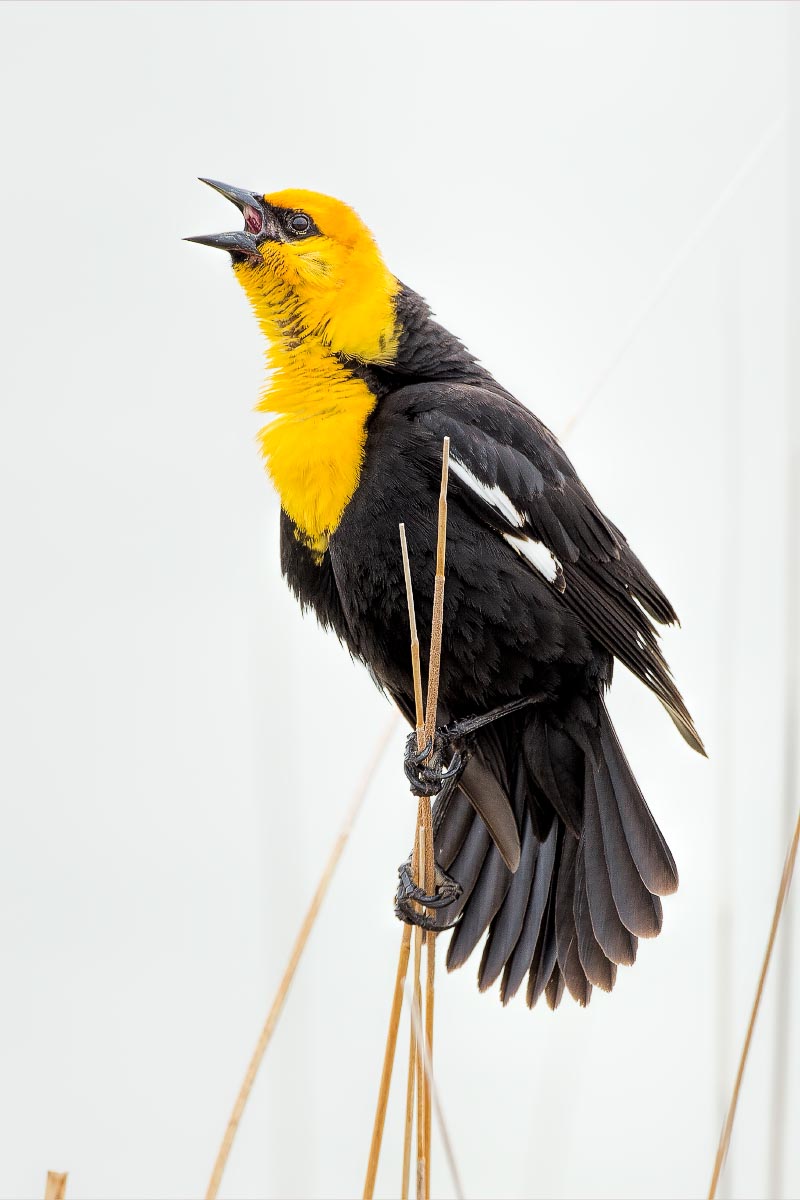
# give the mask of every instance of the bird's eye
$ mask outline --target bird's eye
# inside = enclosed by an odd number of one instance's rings
[[[289,227],[294,234],[303,234],[309,231],[311,224],[310,218],[306,215],[302,213],[296,213],[291,216],[289,220]]]

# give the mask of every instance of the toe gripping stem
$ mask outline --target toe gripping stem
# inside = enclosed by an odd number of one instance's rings
[[[436,796],[448,780],[457,780],[465,768],[469,755],[466,749],[455,746],[448,726],[442,726],[435,733],[433,739],[429,739],[421,749],[417,749],[416,734],[412,733],[407,737],[404,761],[404,771],[409,782],[412,793],[418,796]],[[447,767],[443,766],[444,757],[450,757]]]
[[[544,695],[534,695],[518,699],[484,714],[460,720],[437,728],[433,736],[421,749],[417,748],[416,733],[410,734],[406,742],[404,768],[413,793],[418,796],[439,796],[436,807],[444,810],[469,761],[473,736],[481,728],[524,707],[543,699]],[[435,892],[430,896],[414,883],[411,874],[411,858],[398,869],[400,881],[395,901],[395,915],[406,923],[436,932],[451,928],[460,917],[460,907],[450,921],[438,913],[458,901],[462,893],[462,887],[439,867],[435,866]],[[420,910],[417,905],[433,911],[432,915]]]
[[[404,770],[412,791],[417,796],[436,796],[449,781],[457,782],[463,773],[471,755],[471,745],[474,736],[481,728],[544,698],[540,693],[520,698],[480,715],[462,719],[437,727],[433,735],[422,748],[417,749],[416,734],[412,733],[407,737],[404,759]]]
[[[436,865],[435,872],[435,892],[430,895],[414,883],[411,874],[411,857],[398,870],[400,882],[395,903],[395,915],[405,923],[418,926],[425,930],[438,931],[450,928],[455,924],[457,917],[450,921],[444,921],[437,915],[438,911],[447,907],[460,898],[462,891],[461,886]],[[435,912],[432,916],[413,907],[415,903]]]

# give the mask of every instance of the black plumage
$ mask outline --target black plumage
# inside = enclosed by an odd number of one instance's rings
[[[282,567],[293,590],[369,669],[408,717],[413,697],[398,522],[406,524],[424,663],[430,625],[442,439],[449,435],[454,465],[450,481],[445,615],[438,718],[442,722],[478,714],[522,696],[537,696],[538,702],[481,730],[460,788],[435,808],[436,861],[462,885],[461,898],[440,919],[459,917],[449,945],[448,967],[461,966],[489,929],[478,972],[481,989],[500,981],[501,998],[507,1002],[528,974],[527,1000],[532,1005],[543,995],[554,1008],[566,988],[581,1005],[588,1002],[593,987],[612,989],[618,964],[634,962],[638,937],[655,937],[662,925],[661,900],[678,886],[676,866],[625,759],[603,701],[616,657],[658,696],[687,742],[702,753],[702,745],[658,646],[654,622],[675,622],[674,609],[616,528],[597,508],[551,431],[497,383],[453,337],[432,320],[424,302],[407,288],[396,299],[401,332],[397,359],[387,368],[340,360],[376,394],[359,483],[322,557],[308,549],[282,514]]]

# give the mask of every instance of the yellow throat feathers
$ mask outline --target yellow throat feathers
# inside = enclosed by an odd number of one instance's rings
[[[294,243],[262,243],[262,263],[239,262],[234,269],[267,339],[268,381],[256,410],[276,415],[259,433],[260,446],[270,476],[299,538],[321,557],[357,487],[363,462],[367,420],[377,400],[364,381],[353,376],[336,356],[342,354],[364,363],[387,364],[396,356],[398,335],[394,299],[400,285],[384,264],[371,235],[353,211],[337,201],[313,193],[291,190],[264,197],[268,204],[308,212],[322,233]]]

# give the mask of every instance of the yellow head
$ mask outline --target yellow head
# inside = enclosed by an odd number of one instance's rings
[[[353,210],[340,201],[318,193],[293,188],[264,196],[209,180],[203,180],[238,206],[244,216],[245,230],[188,239],[227,250],[231,254],[234,270],[269,341],[293,343],[309,339],[331,351],[369,363],[390,363],[396,354],[398,334],[393,300],[400,285],[386,267],[370,232]]]
[[[394,303],[400,284],[388,270],[368,229],[347,205],[326,196],[298,189],[263,195],[204,180],[241,209],[245,228],[240,231],[187,239],[229,251],[236,274],[267,337],[269,376],[258,409],[273,416],[258,435],[266,466],[297,536],[320,560],[359,482],[367,434],[366,424],[378,398],[347,360],[386,366],[396,359],[400,331]]]

